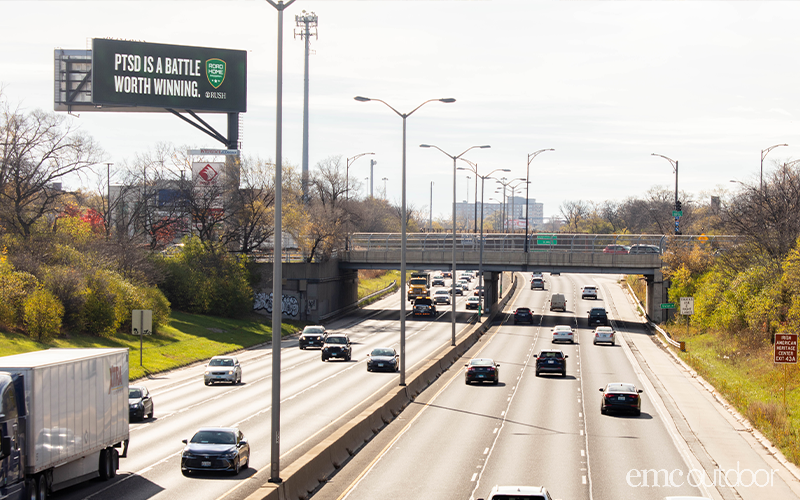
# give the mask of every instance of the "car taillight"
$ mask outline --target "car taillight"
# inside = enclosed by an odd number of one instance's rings
[[[604,395],[606,399],[607,398],[610,399],[610,398],[614,397],[613,394],[608,393]]]

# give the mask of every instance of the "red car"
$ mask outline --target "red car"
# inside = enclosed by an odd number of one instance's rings
[[[603,253],[610,254],[628,254],[630,247],[622,245],[609,244],[603,249]]]

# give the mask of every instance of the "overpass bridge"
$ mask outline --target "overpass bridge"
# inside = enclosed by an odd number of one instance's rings
[[[485,277],[489,302],[494,303],[497,277],[501,271],[602,274],[626,274],[643,275],[647,283],[646,311],[655,322],[666,320],[666,310],[661,309],[660,304],[667,301],[667,289],[662,276],[662,254],[677,245],[698,244],[719,247],[730,243],[731,237],[698,235],[687,236],[536,233],[527,235],[511,233],[485,233],[481,250],[481,235],[477,233],[457,233],[455,237],[456,269],[482,269],[490,274]],[[401,261],[401,235],[397,233],[355,233],[350,238],[347,250],[339,255],[339,267],[343,269],[399,269]],[[406,237],[406,269],[450,270],[453,262],[453,235],[445,233],[411,233]],[[614,246],[624,246],[654,253],[627,253],[621,250],[614,251]]]

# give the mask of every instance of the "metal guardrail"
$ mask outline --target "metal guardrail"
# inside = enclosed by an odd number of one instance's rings
[[[393,289],[397,284],[397,280],[393,280],[391,284],[385,288],[372,293],[358,300],[357,302],[359,305],[368,300],[374,297],[387,292]]]
[[[708,235],[679,235],[587,234],[559,233],[535,233],[527,235],[528,252],[539,252],[602,253],[610,245],[630,246],[641,245],[656,247],[661,254],[675,244],[701,243],[716,248],[728,246],[737,240],[732,236]],[[401,235],[397,233],[355,233],[350,237],[349,250],[373,250],[377,251],[398,250],[401,246]],[[453,235],[444,233],[410,233],[406,239],[406,249],[412,251],[441,250],[451,249],[453,245]],[[484,251],[500,252],[525,252],[526,238],[524,234],[506,233],[484,233]],[[460,251],[480,251],[480,233],[456,233],[456,249]]]

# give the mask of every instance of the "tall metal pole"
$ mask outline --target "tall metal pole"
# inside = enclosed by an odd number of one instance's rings
[[[528,236],[529,230],[529,220],[530,200],[529,196],[530,178],[530,165],[533,159],[539,154],[545,151],[556,151],[550,147],[549,149],[545,149],[539,150],[533,153],[528,154],[527,166],[526,171],[526,205],[525,212],[526,216],[525,231],[525,252],[527,253],[529,250]]]
[[[428,227],[429,231],[432,231],[432,196],[434,181],[430,181],[430,194],[429,215],[429,225]]]
[[[307,13],[303,10],[302,15],[295,16],[297,26],[303,26],[300,36],[305,39],[304,78],[304,99],[303,122],[303,140],[302,163],[302,196],[305,203],[309,201],[308,185],[309,179],[308,151],[309,143],[308,135],[309,121],[309,64],[310,46],[311,26],[316,27],[318,18],[314,13]]]
[[[388,180],[388,178],[386,177],[384,177],[380,180],[384,181],[384,200],[386,199],[387,195],[387,188],[386,183]]]
[[[367,153],[361,153],[354,156],[346,159],[346,199],[349,199],[349,168],[352,163],[357,159],[362,156],[369,155],[373,155],[376,153],[369,152]]]
[[[451,282],[452,292],[451,333],[451,345],[456,346],[456,298],[455,289],[457,277],[456,276],[457,265],[456,260],[456,238],[457,234],[456,221],[456,202],[457,204],[456,193],[457,179],[456,174],[457,168],[456,161],[469,151],[476,148],[490,148],[490,145],[472,146],[458,155],[451,155],[435,145],[421,144],[420,147],[425,148],[435,148],[447,156],[453,159],[453,193],[452,216],[452,226],[453,233],[452,240],[452,278]]]
[[[761,155],[760,178],[760,191],[763,191],[763,162],[768,153],[773,149],[783,146],[788,146],[788,144],[777,144],[765,149],[761,151]]]
[[[477,183],[478,179],[477,170],[477,163],[476,165],[475,190],[475,194],[474,198],[475,202],[474,213],[474,233],[478,233],[477,223],[478,225],[477,216]]]
[[[278,12],[277,47],[278,45],[277,57],[276,138],[274,224],[273,270],[272,353],[272,403],[271,414],[272,418],[271,441],[271,455],[270,482],[281,483],[280,472],[280,377],[281,355],[282,287],[282,137],[282,48],[283,26],[283,11],[291,5],[295,0],[290,0],[285,3],[281,0],[276,3],[272,0],[267,0]]]
[[[408,113],[401,113],[384,101],[377,99],[372,99],[362,96],[358,96],[353,99],[360,102],[368,102],[373,100],[384,104],[402,118],[403,124],[402,158],[401,181],[401,264],[400,289],[401,296],[400,319],[400,386],[405,386],[405,330],[407,291],[406,288],[406,220],[407,216],[406,211],[406,118],[412,114],[421,107],[429,102],[436,101],[447,103],[451,103],[456,102],[454,98],[431,99],[424,102]]]
[[[377,162],[373,159],[370,159],[370,198],[374,198],[373,192],[374,178],[374,166]]]

